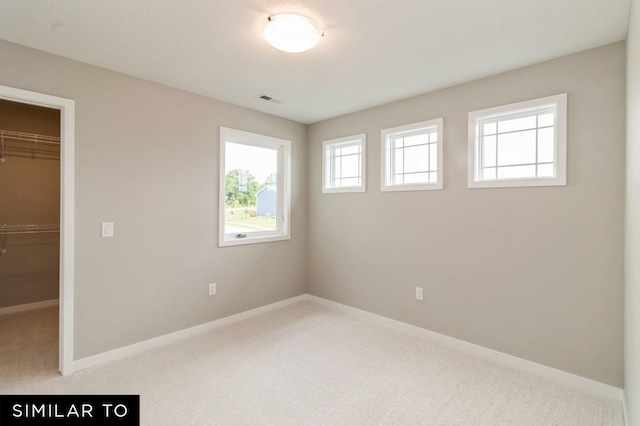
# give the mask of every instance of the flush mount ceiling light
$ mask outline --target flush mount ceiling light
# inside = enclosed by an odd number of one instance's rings
[[[268,21],[263,30],[262,35],[267,42],[278,49],[286,52],[297,53],[306,51],[316,46],[321,40],[324,34],[317,26],[314,22],[307,18],[296,14],[279,14],[268,17]]]

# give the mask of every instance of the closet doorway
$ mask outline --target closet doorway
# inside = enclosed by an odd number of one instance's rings
[[[64,375],[73,373],[73,296],[74,160],[74,101],[66,99],[4,86],[0,86],[0,195],[2,202],[0,213],[0,311],[10,312],[59,304],[59,362],[58,369]]]

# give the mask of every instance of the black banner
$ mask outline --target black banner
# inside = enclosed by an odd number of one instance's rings
[[[7,426],[76,425],[99,425],[140,426],[139,395],[0,395],[0,425]]]

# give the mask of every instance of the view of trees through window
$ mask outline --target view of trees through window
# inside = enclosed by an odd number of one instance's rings
[[[277,150],[249,145],[227,142],[225,148],[225,233],[241,233],[277,230]]]

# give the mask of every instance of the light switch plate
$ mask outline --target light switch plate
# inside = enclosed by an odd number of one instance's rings
[[[103,238],[108,237],[113,237],[114,235],[114,223],[112,222],[102,222],[102,236]]]

